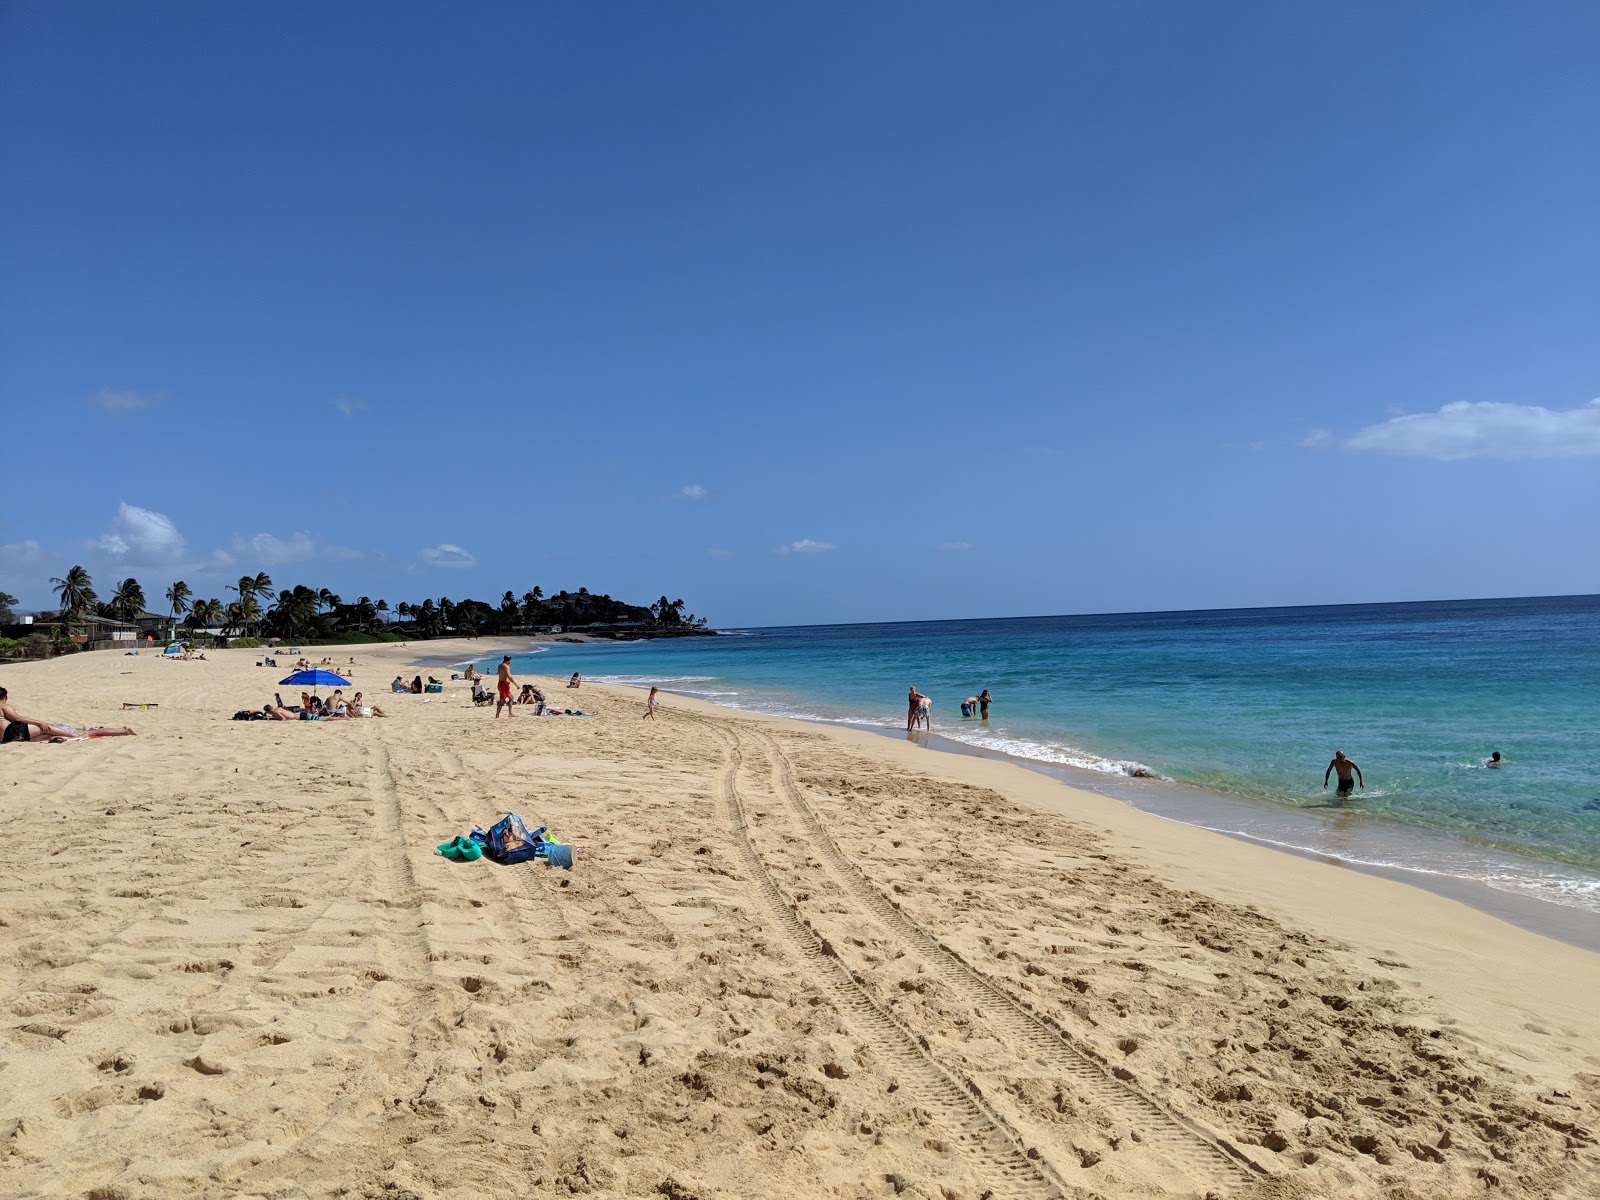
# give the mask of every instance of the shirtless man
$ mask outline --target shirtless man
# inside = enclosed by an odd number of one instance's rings
[[[497,689],[498,695],[494,716],[497,720],[503,707],[509,715],[514,716],[514,705],[512,694],[514,683],[510,667],[511,655],[505,655],[497,670]]]
[[[1360,780],[1360,786],[1364,791],[1364,778],[1358,765],[1346,757],[1344,750],[1337,750],[1325,773],[1324,786],[1325,790],[1330,775],[1337,772],[1339,782],[1335,794],[1340,800],[1349,796],[1353,791],[1356,781]]]
[[[0,687],[0,733],[5,724],[14,723],[27,727],[29,738],[20,740],[37,739],[41,740],[53,737],[71,737],[78,736],[77,731],[71,727],[58,726],[38,719],[22,715],[9,704],[7,689]],[[17,736],[10,740],[19,740]]]

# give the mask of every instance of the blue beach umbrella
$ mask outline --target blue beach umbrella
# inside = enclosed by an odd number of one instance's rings
[[[333,672],[317,668],[297,671],[280,681],[280,686],[290,686],[299,687],[310,686],[314,689],[323,686],[345,687],[351,685],[349,680]]]

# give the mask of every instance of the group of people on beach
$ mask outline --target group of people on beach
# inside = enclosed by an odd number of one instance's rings
[[[907,731],[912,732],[919,728],[931,731],[931,720],[932,702],[930,697],[919,692],[914,684],[909,686]],[[960,707],[962,718],[978,717],[987,722],[992,696],[986,687],[979,694],[970,696],[963,700]]]

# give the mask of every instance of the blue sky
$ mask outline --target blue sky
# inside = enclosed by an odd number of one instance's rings
[[[1600,592],[1600,9],[1591,3],[697,4],[126,4],[12,0],[0,9],[0,402],[8,499],[0,508],[0,586],[32,606],[50,602],[48,579],[81,562],[103,592],[130,573],[155,597],[176,577],[208,596],[245,572],[394,601],[583,587],[645,602],[666,591],[723,626]]]

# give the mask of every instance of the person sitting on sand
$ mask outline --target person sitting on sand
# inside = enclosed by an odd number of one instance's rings
[[[413,680],[410,686],[410,691],[414,694],[422,694],[424,690],[422,679],[418,674]]]
[[[353,718],[358,717],[374,717],[383,718],[388,716],[380,707],[374,705],[365,705],[361,692],[356,692],[353,697],[348,715]]]
[[[567,687],[571,689],[576,689],[581,687],[581,674],[575,670],[570,678]]]
[[[462,678],[470,682],[475,682],[483,678],[482,674],[478,672],[474,665],[469,663],[466,669],[462,674]]]
[[[401,676],[397,675],[391,684],[391,691],[394,693],[408,693],[410,689]]]
[[[1359,766],[1349,759],[1342,750],[1337,750],[1325,773],[1324,788],[1326,788],[1330,774],[1337,772],[1339,782],[1336,791],[1337,798],[1343,799],[1351,794],[1355,785],[1355,781],[1359,779],[1361,787],[1364,791],[1364,781]]]

